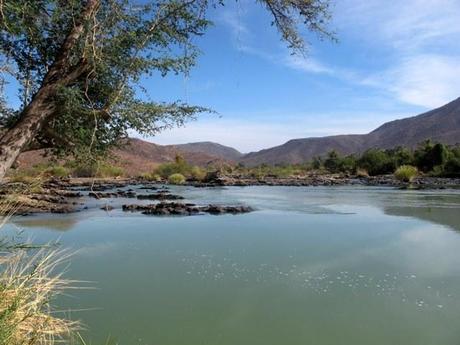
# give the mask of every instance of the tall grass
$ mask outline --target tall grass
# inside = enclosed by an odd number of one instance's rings
[[[19,243],[6,239],[5,235],[0,234],[0,345],[53,345],[61,341],[66,344],[70,340],[72,332],[80,327],[79,323],[60,316],[51,304],[55,297],[71,287],[76,282],[62,278],[63,271],[61,269],[62,264],[67,261],[69,257],[68,253],[47,247],[35,248],[29,244]],[[7,205],[2,205],[3,213],[7,216],[0,217],[0,232],[18,205],[13,204]]]

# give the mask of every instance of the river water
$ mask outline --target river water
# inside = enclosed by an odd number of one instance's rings
[[[84,336],[95,344],[110,337],[121,344],[178,345],[218,344],[227,345],[301,345],[460,345],[460,191],[405,191],[387,188],[354,187],[245,187],[211,188],[173,187],[172,192],[185,196],[187,201],[199,204],[217,203],[250,205],[257,211],[242,215],[174,217],[159,217],[123,212],[116,207],[133,201],[120,199],[92,201],[88,210],[69,215],[40,215],[15,218],[10,225],[24,229],[24,235],[39,243],[56,240],[74,252],[66,277],[90,282],[82,284],[93,288],[71,291],[56,301],[58,308],[86,325]],[[109,213],[98,208],[107,201],[117,208]]]

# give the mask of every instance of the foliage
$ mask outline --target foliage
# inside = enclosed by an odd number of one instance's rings
[[[158,183],[162,179],[160,175],[153,173],[144,173],[140,175],[139,178],[148,181],[158,181]]]
[[[103,178],[125,176],[124,170],[120,167],[115,166],[105,161],[95,161],[97,162],[89,161],[85,162],[80,160],[75,160],[66,163],[66,168],[70,170],[70,174],[74,177],[98,177]]]
[[[0,89],[4,84],[7,72],[16,82],[11,87],[19,86],[18,91],[22,100],[21,107],[9,111],[0,91],[1,122],[9,127],[19,123],[25,108],[39,91],[52,84],[58,86],[49,90],[52,94],[46,98],[47,107],[54,111],[45,119],[40,132],[34,139],[41,145],[53,148],[58,154],[89,155],[103,154],[109,146],[116,144],[132,130],[145,135],[153,135],[166,128],[182,125],[200,113],[210,111],[203,107],[190,105],[180,100],[167,103],[151,100],[149,95],[143,95],[140,83],[145,76],[165,77],[170,74],[187,74],[195,64],[200,51],[192,41],[202,35],[211,24],[207,17],[208,9],[224,5],[225,0],[169,0],[136,2],[127,0],[69,0],[65,1],[45,0],[9,0],[0,2],[0,62],[6,61],[11,68],[0,69]],[[259,0],[260,4],[266,8],[273,18],[273,24],[293,51],[304,51],[306,43],[302,38],[299,23],[322,38],[334,36],[326,28],[330,13],[328,0]]]
[[[416,167],[409,165],[403,165],[399,167],[398,167],[394,173],[395,178],[400,181],[405,182],[411,182],[418,174],[418,170]]]
[[[193,166],[191,169],[190,174],[192,179],[198,181],[203,181],[205,178],[207,173],[206,170],[201,168],[197,166]]]
[[[383,150],[377,149],[371,149],[364,152],[359,158],[357,162],[357,166],[362,169],[364,169],[371,175],[376,175],[389,174],[394,172],[395,168],[395,163],[389,153],[389,152]]]
[[[186,182],[186,178],[182,174],[178,173],[174,173],[168,177],[168,181],[170,184],[174,184],[178,185],[183,184]]]
[[[443,144],[439,143],[434,144],[431,140],[426,140],[414,153],[415,164],[424,172],[432,171],[435,166],[443,166],[447,162],[449,155],[449,150],[447,146]]]
[[[263,178],[268,176],[279,177],[285,177],[305,174],[311,169],[321,173],[325,168],[325,172],[334,173],[354,174],[357,176],[364,177],[387,174],[392,174],[400,167],[404,167],[399,173],[403,173],[411,169],[406,166],[412,166],[416,170],[442,177],[460,177],[460,146],[448,146],[443,144],[426,141],[414,150],[408,148],[400,147],[386,150],[373,148],[368,150],[357,156],[354,155],[342,156],[335,150],[330,151],[325,157],[314,157],[310,162],[300,165],[288,165],[276,166],[262,165],[251,168],[237,167],[237,172],[241,174],[245,174],[255,178]]]
[[[355,172],[356,168],[356,160],[355,156],[351,155],[346,156],[342,158],[335,150],[331,150],[328,154],[326,159],[325,159],[323,164],[325,169],[332,173],[344,172],[345,173],[351,173]],[[312,163],[317,166],[318,163]]]
[[[68,177],[70,174],[70,170],[67,168],[61,165],[52,165],[45,170],[45,173],[51,176],[61,178]]]
[[[177,154],[175,158],[174,162],[161,164],[154,170],[154,174],[161,176],[163,178],[167,178],[171,175],[176,173],[181,174],[185,176],[190,176],[192,168],[192,166],[186,162],[184,158],[181,155]]]

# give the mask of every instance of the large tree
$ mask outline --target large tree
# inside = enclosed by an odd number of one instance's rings
[[[154,134],[166,127],[183,124],[186,120],[207,109],[178,102],[168,104],[146,101],[139,97],[140,80],[143,75],[159,72],[163,75],[170,73],[187,73],[195,62],[199,50],[191,42],[192,37],[202,35],[211,23],[207,18],[207,10],[211,7],[224,6],[224,0],[163,0],[157,1],[97,0],[0,0],[0,92],[4,85],[7,73],[19,83],[22,107],[15,110],[9,109],[0,93],[1,130],[0,137],[0,180],[12,165],[20,153],[33,145],[39,145],[74,154],[97,154],[117,142],[131,129],[144,134]],[[291,49],[302,52],[306,46],[301,33],[301,25],[321,36],[331,36],[325,27],[329,17],[329,0],[258,0],[273,16],[273,24]]]

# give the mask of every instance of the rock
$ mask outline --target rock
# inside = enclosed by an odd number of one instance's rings
[[[131,191],[127,191],[119,190],[115,192],[92,192],[88,193],[88,196],[91,197],[98,199],[105,198],[116,198],[120,197],[125,198],[134,198],[136,197],[136,193]]]
[[[218,205],[198,206],[194,204],[174,203],[175,202],[166,203],[162,202],[157,204],[143,205],[123,205],[122,207],[123,211],[138,212],[149,215],[180,215],[184,216],[194,215],[202,213],[208,213],[214,215],[247,213],[253,211],[252,207],[244,206],[222,206]]]
[[[171,194],[168,192],[157,192],[159,193],[151,194],[143,194],[137,195],[137,199],[142,200],[180,200],[184,199],[184,197],[177,195]]]

